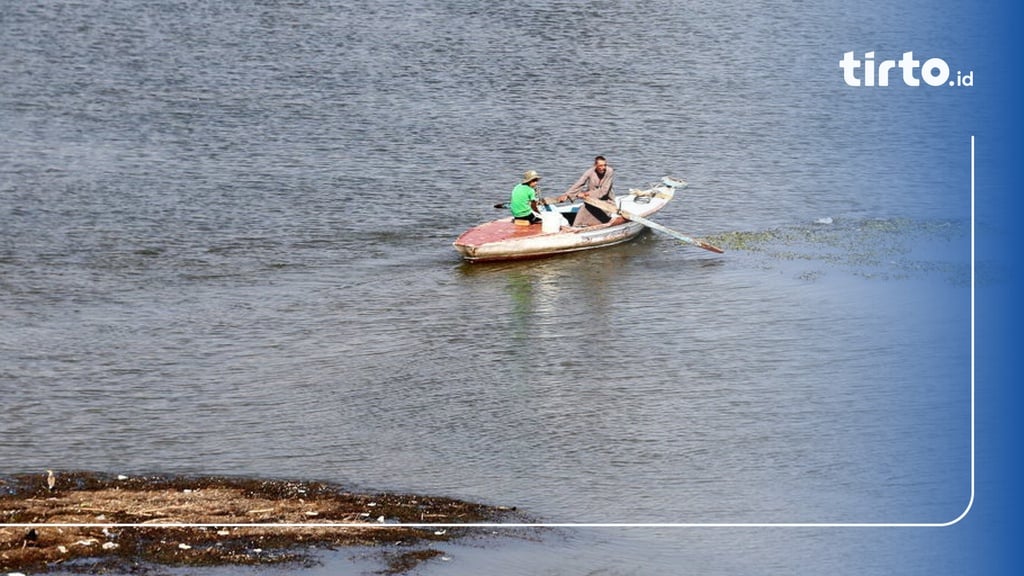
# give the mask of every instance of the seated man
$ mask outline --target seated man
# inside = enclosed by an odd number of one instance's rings
[[[562,196],[558,197],[559,202],[569,199],[575,200],[578,196],[589,197],[614,202],[614,196],[612,189],[614,178],[614,169],[607,165],[606,159],[602,156],[597,156],[593,166],[586,171]],[[579,209],[572,226],[587,226],[607,222],[612,218],[607,214],[598,208],[585,204]]]
[[[534,170],[530,170],[524,173],[522,181],[514,187],[510,197],[509,207],[516,224],[535,224],[542,220],[534,213],[539,211],[539,205],[536,194],[536,187],[540,178],[539,174]]]

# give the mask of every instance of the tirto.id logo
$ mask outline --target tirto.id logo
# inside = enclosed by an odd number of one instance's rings
[[[864,53],[863,60],[855,59],[853,50],[844,53],[843,59],[838,62],[843,71],[844,82],[850,87],[860,87],[889,86],[890,76],[894,68],[899,68],[901,72],[897,73],[906,86],[915,87],[920,86],[921,82],[933,87],[947,85],[953,87],[973,87],[973,70],[964,72],[957,70],[954,78],[951,74],[950,66],[944,59],[935,57],[927,59],[923,62],[914,58],[913,51],[904,52],[900,60],[883,60],[876,64],[874,51]]]

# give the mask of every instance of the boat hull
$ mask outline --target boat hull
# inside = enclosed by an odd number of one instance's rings
[[[538,258],[611,246],[632,240],[646,228],[643,224],[627,220],[617,215],[608,223],[580,228],[562,225],[557,231],[545,232],[541,223],[527,226],[514,223],[511,216],[476,226],[466,231],[455,240],[453,245],[465,260],[472,262],[486,262]],[[645,217],[658,211],[672,199],[676,185],[658,184],[646,190],[631,190],[629,195],[616,198],[616,203],[623,209]],[[579,209],[578,205],[558,205],[554,209],[564,214]]]

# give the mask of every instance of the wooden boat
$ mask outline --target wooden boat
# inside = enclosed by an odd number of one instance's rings
[[[459,236],[453,244],[467,261],[480,262],[535,258],[611,246],[634,239],[650,222],[645,218],[664,208],[678,189],[687,186],[685,181],[665,176],[661,181],[643,190],[631,189],[628,194],[615,197],[616,213],[608,223],[576,228],[572,223],[583,202],[575,202],[546,205],[540,214],[544,222],[531,225],[516,224],[510,216],[473,227]],[[588,200],[587,202],[611,210],[611,204]]]

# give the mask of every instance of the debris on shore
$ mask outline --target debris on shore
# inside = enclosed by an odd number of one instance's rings
[[[386,493],[354,493],[328,483],[217,477],[132,476],[59,471],[52,475],[19,475],[0,478],[0,573],[75,569],[92,563],[117,568],[137,567],[141,564],[179,566],[253,565],[311,561],[315,549],[357,546],[409,546],[408,552],[390,553],[388,573],[399,573],[440,554],[429,543],[456,539],[471,530],[447,525],[503,522],[516,513],[514,509],[430,496]],[[446,525],[443,529],[427,525]]]

